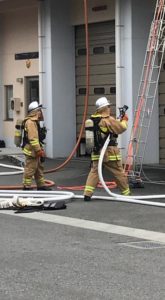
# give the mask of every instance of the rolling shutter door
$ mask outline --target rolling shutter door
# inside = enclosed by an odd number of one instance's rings
[[[108,21],[108,22],[89,24],[89,43],[90,47],[89,51],[90,55],[90,76],[89,99],[88,116],[95,112],[95,101],[100,97],[105,96],[109,99],[112,104],[112,114],[116,115],[115,114],[116,110],[116,91],[115,64],[115,21]],[[76,120],[77,136],[78,136],[82,122],[83,113],[84,109],[84,104],[86,89],[85,90],[86,76],[86,60],[85,37],[85,31],[84,26],[77,26],[76,29],[76,71]]]

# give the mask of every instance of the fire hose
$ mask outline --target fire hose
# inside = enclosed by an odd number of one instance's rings
[[[83,195],[77,195],[71,192],[61,191],[41,191],[43,192],[35,191],[27,191],[29,192],[10,190],[10,194],[8,190],[7,190],[0,190],[0,208],[24,207],[29,205],[32,206],[40,206],[47,201],[50,202],[57,201],[63,201],[68,202],[72,199],[79,199],[83,198]],[[154,206],[165,207],[165,203],[156,202],[150,201],[143,201],[143,199],[161,199],[165,198],[165,195],[159,195],[137,196],[124,196],[113,193],[111,191],[107,186],[103,178],[102,170],[103,158],[106,150],[108,146],[110,139],[109,135],[103,147],[100,155],[98,168],[99,178],[102,185],[109,196],[93,196],[92,199],[98,199],[133,203],[135,204],[150,205]],[[85,31],[86,35],[86,90],[85,105],[83,119],[82,124],[77,142],[73,150],[67,159],[59,166],[50,170],[46,170],[45,173],[49,173],[54,172],[60,169],[66,165],[71,159],[75,153],[80,143],[80,142],[84,128],[88,105],[89,87],[89,48],[88,29],[88,25],[87,0],[84,0]],[[1,164],[0,166],[15,169],[18,171],[1,173],[0,175],[14,175],[23,173],[23,168],[14,166],[6,165]],[[8,187],[4,186],[0,188],[10,188],[11,186]],[[17,185],[12,188],[19,188]]]
[[[13,190],[9,192],[6,190],[2,190],[0,193],[0,208],[6,208],[19,207],[19,208],[27,206],[35,206],[35,207],[43,205],[43,203],[48,202],[50,203],[54,201],[58,202],[59,201],[65,201],[65,203],[69,202],[73,199],[81,199],[85,196],[76,194],[66,191],[27,191],[29,192],[21,191],[17,191]],[[114,193],[108,188],[104,180],[102,172],[103,159],[107,148],[110,141],[110,134],[107,138],[101,151],[98,167],[98,172],[100,181],[109,196],[93,196],[92,199],[99,199],[111,201],[116,201],[129,203],[161,207],[165,207],[165,203],[150,201],[144,201],[151,199],[164,199],[165,195],[158,195],[136,196],[125,196]]]

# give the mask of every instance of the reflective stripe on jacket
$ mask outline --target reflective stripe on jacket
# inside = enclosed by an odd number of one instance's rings
[[[105,153],[103,161],[105,162],[110,161],[121,161],[122,158],[119,148],[115,146],[108,146],[108,147]],[[100,154],[98,154],[92,153],[91,156],[91,160],[94,161],[98,161],[100,157]]]

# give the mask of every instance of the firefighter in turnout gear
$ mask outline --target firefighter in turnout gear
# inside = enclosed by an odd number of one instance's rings
[[[111,172],[115,178],[117,185],[124,196],[130,195],[130,191],[127,177],[124,172],[122,165],[120,150],[117,146],[117,138],[118,134],[122,134],[127,128],[128,117],[125,113],[120,120],[113,118],[110,114],[110,104],[106,97],[101,97],[96,102],[96,110],[95,114],[90,117],[96,125],[98,129],[94,135],[95,139],[94,140],[94,148],[92,149],[91,158],[92,163],[90,172],[89,172],[86,183],[84,191],[84,201],[90,201],[92,196],[99,181],[98,168],[98,162],[101,150],[108,135],[110,134],[111,136],[109,145],[105,153],[103,161],[103,166]]]
[[[24,123],[23,144],[22,147],[25,158],[25,163],[23,179],[23,190],[30,190],[31,188],[33,176],[36,182],[38,190],[50,190],[45,184],[43,173],[43,162],[45,157],[45,153],[43,147],[43,141],[47,135],[44,136],[40,127],[40,121],[43,121],[44,119],[42,111],[43,108],[41,104],[40,106],[36,100],[30,103],[28,110],[28,116],[25,118]]]

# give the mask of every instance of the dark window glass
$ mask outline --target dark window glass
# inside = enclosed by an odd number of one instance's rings
[[[101,95],[101,94],[105,94],[105,89],[102,87],[97,87],[99,88],[94,88],[94,94]]]
[[[86,55],[86,48],[81,48],[83,49],[78,49],[78,54],[79,56],[84,55]]]
[[[110,90],[110,94],[116,94],[116,87],[111,87]]]
[[[104,52],[104,47],[96,47],[94,48],[93,49],[93,53],[96,54],[103,54]]]
[[[115,53],[115,44],[114,46],[110,46],[109,49],[109,50],[111,53]]]
[[[85,95],[86,93],[86,88],[79,88],[79,94],[81,95]]]

